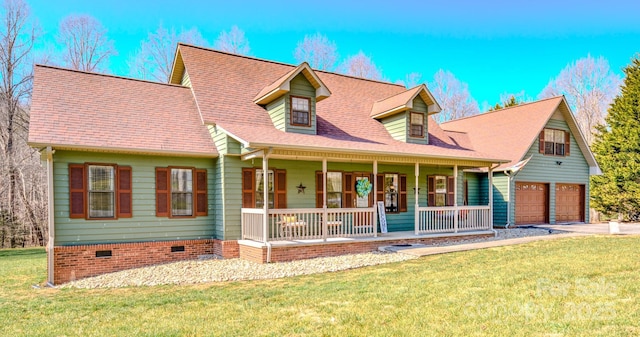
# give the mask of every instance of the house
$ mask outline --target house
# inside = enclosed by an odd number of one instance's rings
[[[523,218],[519,206],[524,181],[545,188],[546,222],[564,218],[551,199],[563,194],[548,189],[580,185],[579,207],[588,208],[588,175],[598,169],[562,97],[439,125],[430,117],[442,109],[424,84],[410,89],[398,85],[315,70],[305,63],[294,66],[179,43],[169,83],[165,84],[39,65],[35,67],[29,144],[40,150],[47,167],[49,199],[48,281],[55,284],[112,271],[215,254],[226,258],[239,257],[261,263],[369,251],[384,245],[493,235],[494,216],[497,224],[539,222],[540,218]],[[563,130],[569,141],[562,151],[554,133],[544,137],[544,147],[554,154],[535,154],[517,175],[513,167],[538,145],[538,135],[547,130]],[[571,215],[571,220],[589,221],[585,212],[580,219]]]

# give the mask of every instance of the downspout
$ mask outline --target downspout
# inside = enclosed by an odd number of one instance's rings
[[[505,229],[508,229],[510,225],[510,218],[511,192],[511,185],[512,177],[510,173],[506,173],[509,171],[505,171],[505,175],[507,175],[508,179],[507,194],[508,198],[507,205],[507,221],[505,225]]]
[[[53,155],[55,152],[49,145],[46,149],[47,175],[47,188],[48,218],[48,240],[46,249],[47,251],[47,284],[50,286],[54,286],[55,279],[54,266],[54,246],[55,242],[54,199],[54,192]]]

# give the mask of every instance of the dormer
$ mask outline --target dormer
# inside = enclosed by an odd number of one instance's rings
[[[275,127],[280,130],[287,132],[292,132],[310,134],[316,134],[317,127],[316,118],[316,103],[328,97],[332,94],[317,75],[305,61],[297,67],[288,72],[266,87],[262,89],[254,99],[254,103],[261,105],[267,110]]]
[[[437,113],[442,110],[432,95],[424,84],[418,86],[374,103],[371,112],[370,117],[376,119],[382,123],[393,138],[397,140],[409,143],[424,144],[428,144],[428,116]]]

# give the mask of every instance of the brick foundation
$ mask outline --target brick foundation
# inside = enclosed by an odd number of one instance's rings
[[[449,237],[381,240],[340,242],[341,243],[316,243],[304,245],[292,245],[272,246],[271,253],[271,262],[283,262],[320,257],[338,256],[348,254],[364,253],[374,251],[379,247],[397,244],[432,244],[443,241],[447,241],[454,242],[473,238],[492,237],[493,233],[492,234],[476,235]],[[240,258],[259,263],[266,263],[267,255],[267,247],[257,247],[250,245],[240,244]]]

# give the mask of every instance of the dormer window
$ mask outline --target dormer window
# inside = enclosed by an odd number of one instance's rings
[[[420,138],[424,137],[424,115],[423,113],[411,112],[410,115],[410,136]]]
[[[310,120],[311,110],[310,112],[311,103],[309,98],[291,96],[291,124],[295,126],[311,126]]]

